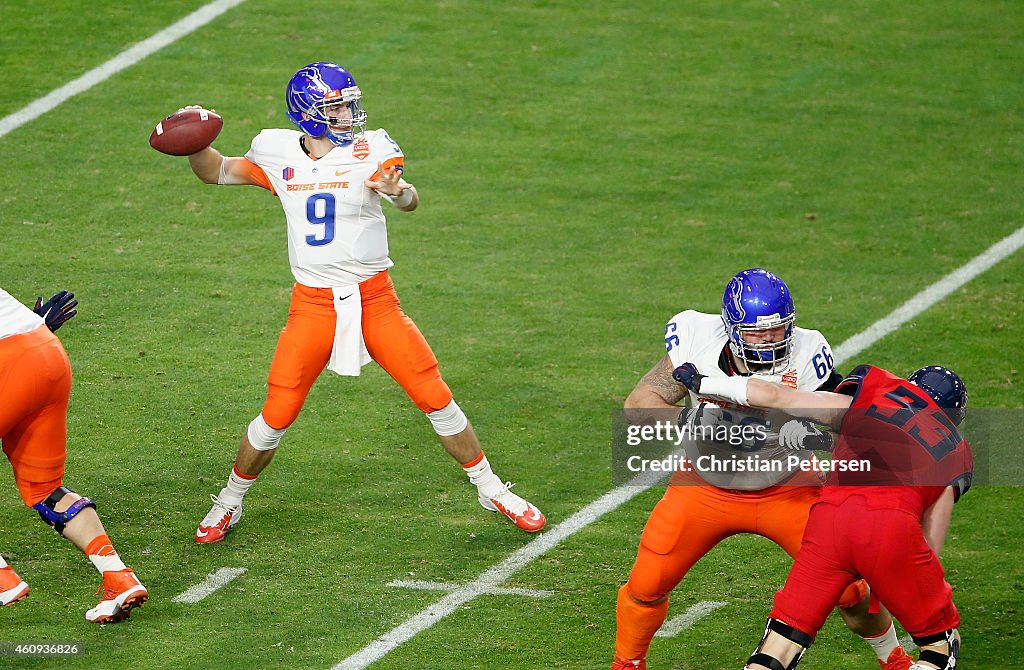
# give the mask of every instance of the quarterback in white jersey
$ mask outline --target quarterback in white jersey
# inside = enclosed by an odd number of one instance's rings
[[[286,217],[289,259],[295,280],[287,324],[280,336],[268,378],[268,395],[261,412],[244,432],[227,485],[213,498],[213,506],[194,533],[198,543],[219,542],[242,517],[242,498],[272,458],[286,429],[295,420],[315,380],[325,368],[343,375],[358,376],[362,366],[374,359],[398,382],[427,417],[444,447],[461,465],[476,489],[479,504],[489,511],[501,513],[522,530],[533,533],[545,527],[544,515],[494,474],[471,425],[440,374],[436,358],[414,322],[403,312],[390,277],[386,222],[381,203],[386,199],[400,211],[415,211],[420,201],[415,187],[402,178],[406,157],[384,129],[367,130],[360,90],[351,74],[336,64],[318,61],[301,69],[290,79],[286,92],[287,114],[299,130],[269,129],[258,133],[244,157],[226,157],[210,146],[188,157],[191,169],[205,183],[224,185],[254,185],[277,194]]]
[[[336,147],[314,162],[303,149],[300,131],[285,129],[264,130],[255,138],[245,158],[262,169],[280,200],[287,222],[289,256],[293,275],[298,283],[311,287],[322,288],[359,283],[394,265],[388,255],[386,220],[381,205],[382,195],[377,190],[364,187],[364,183],[377,178],[381,166],[390,170],[403,166],[404,154],[384,129],[368,130],[346,147]]]
[[[676,473],[647,521],[629,580],[618,592],[616,642],[612,670],[644,670],[649,644],[666,617],[669,595],[695,563],[726,537],[744,532],[769,538],[794,558],[798,552],[810,508],[818,499],[821,481],[817,473],[782,469],[742,474],[707,472],[698,468]],[[757,267],[739,273],[729,281],[723,296],[721,316],[683,310],[668,322],[665,333],[666,355],[642,378],[624,404],[629,423],[665,420],[666,414],[693,422],[705,412],[733,424],[750,420],[766,423],[764,412],[711,396],[694,394],[672,377],[676,368],[689,361],[708,377],[754,376],[808,390],[831,390],[842,378],[833,371],[832,351],[820,332],[795,327],[796,314],[787,285],[775,275]],[[822,444],[824,435],[812,425],[794,420],[765,434],[769,438],[752,445],[693,441],[685,446],[690,463],[702,456],[720,460],[754,454],[762,461],[784,458],[795,449]],[[849,585],[838,603],[848,627],[868,640],[886,670],[902,669],[908,657],[899,645],[888,612],[868,613],[866,585],[862,581]],[[693,410],[680,410],[679,403],[688,396]],[[705,410],[709,404],[725,409]]]

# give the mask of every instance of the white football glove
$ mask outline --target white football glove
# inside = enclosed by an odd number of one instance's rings
[[[782,425],[779,430],[778,440],[781,447],[796,450],[806,449],[811,450],[829,450],[831,446],[831,438],[825,433],[809,422],[797,419],[793,419]]]

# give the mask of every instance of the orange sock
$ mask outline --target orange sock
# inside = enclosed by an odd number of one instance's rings
[[[616,655],[623,659],[634,660],[645,658],[653,636],[664,622],[668,609],[668,599],[654,605],[642,605],[633,600],[628,594],[627,585],[619,588],[616,611],[617,618],[616,639]]]

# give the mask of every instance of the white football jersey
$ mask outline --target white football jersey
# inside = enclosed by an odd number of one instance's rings
[[[393,266],[388,254],[387,229],[379,194],[363,185],[377,170],[379,166],[404,165],[404,157],[399,147],[383,129],[369,130],[348,146],[337,146],[321,159],[314,160],[303,151],[299,141],[302,134],[296,130],[266,129],[254,138],[246,158],[263,169],[280,200],[286,216],[290,265],[296,281],[309,287],[325,288],[355,284]]]
[[[730,376],[719,365],[729,338],[721,316],[688,310],[675,315],[667,324],[665,334],[666,349],[674,368],[688,362],[693,363],[702,375],[723,378]],[[790,364],[786,370],[774,375],[758,374],[752,376],[803,390],[815,391],[832,375],[834,364],[831,348],[822,333],[794,326]],[[767,421],[769,438],[757,453],[757,459],[783,462],[795,452],[779,446],[777,438],[778,424],[781,415],[770,416],[765,410],[740,406],[716,397],[689,391],[689,404],[696,408],[701,402],[712,403],[737,413],[740,417],[747,416]],[[779,471],[732,473],[714,473],[698,472],[707,481],[719,487],[746,490],[757,490],[783,482],[791,476],[790,469],[783,468]],[[692,461],[703,454],[718,459],[747,458],[752,452],[721,443],[693,442],[686,450]]]
[[[44,319],[14,298],[0,287],[0,339],[34,330],[44,323]]]

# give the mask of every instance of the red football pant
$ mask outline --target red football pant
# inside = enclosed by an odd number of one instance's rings
[[[70,363],[61,342],[43,325],[32,331],[0,339],[0,435],[3,449],[12,466],[16,483],[25,504],[31,506],[43,500],[62,484],[66,459],[66,418],[72,378]]]
[[[265,421],[273,428],[282,429],[288,427],[298,415],[314,382],[329,362],[333,345],[337,315],[331,289],[307,287],[297,283],[293,289],[288,320],[280,335],[268,378],[268,394],[262,413]],[[452,393],[441,377],[435,356],[416,325],[403,311],[388,272],[384,271],[360,283],[363,339],[370,356],[393,378],[398,382],[417,406],[426,413],[445,408],[452,401]]]
[[[942,565],[923,537],[920,519],[910,512],[893,509],[871,509],[864,496],[854,495],[841,503],[819,502],[811,509],[801,549],[783,589],[776,594],[772,617],[814,636],[822,626],[846,585],[856,578],[865,578],[870,585],[873,594],[912,635],[918,637],[936,634],[958,626],[960,619],[951,597],[951,587],[945,580]]]

